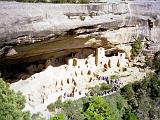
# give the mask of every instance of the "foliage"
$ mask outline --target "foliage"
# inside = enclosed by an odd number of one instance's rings
[[[128,110],[128,105],[126,100],[121,96],[119,92],[116,92],[116,93],[105,97],[106,100],[110,106],[112,111],[114,111],[114,114],[112,116],[113,120],[121,120],[121,118],[124,114],[126,110],[127,108]]]
[[[20,92],[16,93],[12,90],[10,89],[9,84],[6,84],[1,78],[0,80],[0,120],[31,120],[31,116],[29,112],[22,112],[22,110],[25,106],[25,98]]]
[[[85,20],[85,16],[81,16],[83,15],[79,16],[80,20],[83,21]]]
[[[125,114],[124,120],[137,120],[137,118],[135,114],[136,113],[131,112],[127,112],[129,113]]]
[[[63,0],[50,0],[50,2],[55,3],[65,3],[67,1]]]
[[[113,114],[108,103],[101,97],[96,97],[96,96],[92,98],[91,98],[90,102],[86,104],[83,105],[88,107],[84,107],[87,109],[83,109],[83,113],[85,117],[85,120],[112,120],[112,114]]]
[[[119,79],[119,76],[117,75],[112,75],[111,74],[110,79],[113,80]]]
[[[17,2],[21,2],[34,3],[42,2],[45,3],[75,3],[86,4],[90,2],[90,0],[77,0],[79,1],[73,0],[16,0]],[[13,0],[9,0],[11,1]]]
[[[133,97],[134,97],[134,92],[132,86],[132,84],[130,82],[129,84],[125,86],[121,89],[121,93],[124,97],[124,98],[129,100],[130,99]]]
[[[34,3],[37,1],[35,0],[15,0],[18,2],[23,2]]]
[[[154,99],[159,97],[160,99],[160,76],[155,74],[151,74],[150,76],[150,80],[149,78],[150,82],[148,86],[150,89],[148,89],[149,93],[151,98]]]
[[[71,119],[78,120],[84,120],[84,117],[81,113],[83,106],[83,100],[86,101],[84,100],[88,98],[86,98],[82,99],[84,98],[80,99],[76,101],[70,101],[72,100],[66,101],[64,102],[62,108],[63,111],[66,115],[69,120],[73,120]]]
[[[155,69],[156,73],[160,72],[160,51],[159,51],[155,53],[154,58],[152,64],[152,68]]]
[[[58,97],[58,98],[55,102],[48,105],[47,108],[50,112],[54,112],[56,108],[61,108],[62,106],[62,104],[61,97]]]
[[[50,112],[54,112],[56,108],[56,107],[54,103],[52,103],[48,105],[47,108],[49,111]]]
[[[90,0],[79,0],[79,2],[77,3],[84,4],[90,3]]]
[[[55,115],[55,116],[50,118],[49,120],[65,120],[65,118],[64,114],[59,114]]]
[[[132,53],[131,56],[133,58],[137,57],[141,51],[142,49],[142,44],[140,40],[138,39],[136,39],[131,46],[132,46],[131,53]]]
[[[100,86],[100,91],[102,91],[103,93],[103,91],[111,89],[112,86],[106,83],[101,83]]]
[[[32,115],[32,120],[44,120],[46,119],[42,117],[40,113],[37,113]]]
[[[63,114],[65,115],[68,120],[94,120],[98,119],[103,120],[113,120],[114,113],[113,112],[111,108],[111,105],[109,104],[108,103],[104,98],[95,96],[96,97],[86,97],[79,99],[75,101],[71,101],[71,100],[63,102],[62,105],[61,109]]]
[[[160,74],[160,51],[156,52],[156,54],[155,52],[154,57],[150,57],[146,56],[145,59],[145,63],[144,67],[148,67],[147,66],[151,68],[152,69],[154,69],[157,74]]]
[[[135,119],[133,114],[134,112],[138,118],[141,119],[153,119],[153,120],[157,118],[157,119],[160,118],[159,112],[160,112],[157,105],[160,99],[160,78],[159,74],[152,73],[147,76],[142,81],[133,83],[134,84],[129,84],[125,86],[125,87],[121,89],[121,94],[127,101],[130,108],[127,110],[129,111],[133,113],[130,113],[128,112],[126,113],[124,118],[127,120],[132,118],[133,120]]]
[[[95,17],[96,15],[96,13],[94,12],[90,12],[89,15],[92,19],[94,15]]]
[[[152,58],[147,56],[145,58],[145,63],[143,67],[146,68],[148,65],[148,67],[152,67]]]
[[[101,92],[100,88],[97,84],[96,86],[92,87],[89,88],[89,93],[92,97],[93,96]]]
[[[95,96],[95,95],[107,90],[111,89],[112,87],[112,86],[106,83],[100,83],[100,85],[95,85],[97,86],[91,87],[89,89],[89,95],[91,96]]]

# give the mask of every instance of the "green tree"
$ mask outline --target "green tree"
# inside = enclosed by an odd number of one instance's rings
[[[12,90],[10,89],[9,85],[5,83],[1,78],[0,80],[0,120],[31,120],[31,116],[29,112],[22,112],[22,110],[25,106],[25,98],[20,92],[16,93]]]
[[[150,81],[148,87],[151,89],[148,89],[149,93],[150,93],[150,97],[153,99],[160,98],[160,79],[159,75],[154,74],[150,76]]]
[[[137,100],[136,100],[134,91],[133,90],[132,84],[130,82],[128,85],[124,86],[121,90],[121,94],[127,101],[130,106],[131,111],[132,110],[136,110],[138,106]]]
[[[98,97],[96,96],[90,99],[92,100],[88,103],[90,104],[84,104],[86,109],[83,110],[83,113],[85,117],[85,120],[112,120],[112,114],[113,114],[109,105],[102,97]]]
[[[156,73],[159,73],[160,71],[160,51],[159,51],[155,53],[154,58],[152,64],[152,68],[155,69]]]
[[[68,100],[70,101],[65,101],[63,104],[62,111],[63,109],[63,113],[65,113],[68,119],[69,120],[73,120],[71,119],[78,120],[84,120],[84,118],[83,114],[81,114],[82,109],[83,105],[83,98],[75,101]]]

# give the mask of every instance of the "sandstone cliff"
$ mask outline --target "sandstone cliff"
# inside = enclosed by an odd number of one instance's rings
[[[113,47],[117,47],[128,50],[129,55],[130,45],[133,41],[139,37],[144,43],[144,52],[153,53],[159,50],[160,46],[159,42],[160,34],[160,1],[123,1],[125,2],[116,1],[114,2],[99,3],[87,4],[71,4],[29,3],[5,2],[0,2],[0,65],[9,64],[13,64],[23,62],[30,62],[37,61],[41,59],[46,59],[54,55],[58,56],[60,54],[66,54],[66,51],[72,51],[81,48],[102,46],[106,48]],[[145,47],[146,43],[148,45],[147,50]]]

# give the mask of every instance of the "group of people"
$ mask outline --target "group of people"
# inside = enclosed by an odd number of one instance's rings
[[[123,84],[119,79],[111,80],[107,79],[109,78],[105,76],[101,76],[100,75],[99,80],[102,80],[106,82],[107,84],[112,86],[112,88],[108,90],[106,90],[100,93],[97,93],[97,96],[102,96],[111,94],[119,90],[120,88]]]

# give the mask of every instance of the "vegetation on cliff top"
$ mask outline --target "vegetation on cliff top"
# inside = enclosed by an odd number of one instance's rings
[[[80,4],[85,4],[90,2],[90,0],[16,0],[14,1],[20,2],[34,3],[40,3],[38,2],[47,3],[72,3],[75,4],[73,3]],[[9,1],[13,1],[14,0],[7,0]],[[0,1],[4,1],[5,0],[0,0]]]

